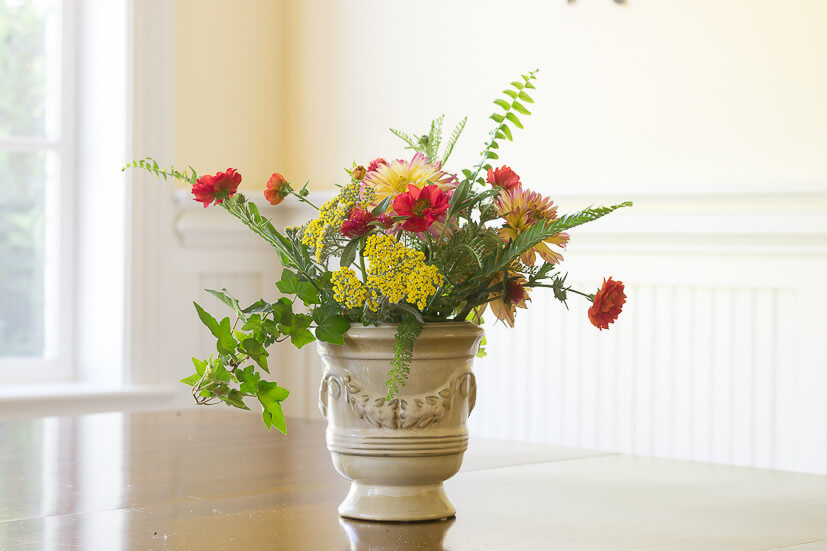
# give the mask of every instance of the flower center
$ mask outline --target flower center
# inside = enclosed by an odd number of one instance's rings
[[[425,199],[419,199],[412,205],[412,212],[414,216],[422,216],[425,210],[426,209],[431,206],[429,201]]]

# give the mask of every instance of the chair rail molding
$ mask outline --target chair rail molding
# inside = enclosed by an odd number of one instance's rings
[[[792,187],[784,190],[753,190],[740,194],[707,191],[682,194],[567,194],[554,196],[564,213],[595,204],[631,199],[636,205],[574,231],[562,268],[580,288],[596,288],[604,275],[625,281],[629,300],[618,322],[608,331],[598,331],[587,322],[586,303],[570,298],[568,311],[548,294],[534,291],[530,309],[518,312],[516,329],[488,323],[488,355],[475,365],[479,394],[469,428],[477,435],[659,456],[827,474],[827,291],[827,187]],[[221,209],[203,209],[182,190],[177,191],[175,230],[192,281],[222,286],[251,299],[260,294],[275,296],[274,282],[280,271],[275,254]],[[275,377],[293,392],[284,406],[288,415],[317,419],[317,393],[323,370],[313,346],[297,351],[287,346],[271,349]],[[288,201],[276,207],[261,203],[262,210],[280,226],[299,224],[314,214],[310,208]],[[311,197],[318,205],[333,194],[321,193]],[[217,252],[233,261],[216,262]]]

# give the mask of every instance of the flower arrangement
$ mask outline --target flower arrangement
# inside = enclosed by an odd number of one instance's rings
[[[144,169],[166,180],[173,177],[190,185],[195,200],[206,206],[219,205],[274,248],[284,268],[276,287],[285,296],[273,302],[261,299],[244,308],[225,290],[208,290],[235,314],[218,320],[195,302],[196,313],[216,339],[216,353],[205,359],[192,358],[197,372],[181,381],[191,386],[194,398],[201,404],[221,403],[248,410],[244,398],[256,398],[261,404],[266,427],[286,431],[281,405],[290,391],[264,378],[269,374],[267,347],[288,339],[299,349],[316,339],[339,345],[352,324],[397,323],[394,357],[387,374],[387,400],[391,400],[406,382],[415,341],[425,323],[468,320],[480,324],[488,309],[499,320],[513,327],[518,309],[526,309],[533,290],[547,287],[564,305],[572,292],[592,302],[587,315],[596,328],[607,329],[618,317],[626,299],[623,284],[608,277],[594,295],[572,289],[558,267],[569,238],[567,231],[632,203],[587,208],[577,213],[561,215],[552,200],[524,186],[518,174],[508,166],[493,167],[502,140],[513,141],[513,131],[524,127],[518,115],[527,116],[535,77],[534,71],[511,84],[495,102],[499,109],[489,117],[495,122],[476,165],[457,174],[444,168],[468,120],[464,118],[443,142],[443,116],[431,122],[428,134],[417,136],[391,129],[413,153],[408,158],[386,161],[383,157],[347,170],[348,178],[334,197],[317,208],[308,198],[307,182],[299,188],[277,172],[265,183],[264,198],[273,206],[292,196],[319,211],[317,217],[300,226],[278,231],[238,189],[243,177],[234,169],[200,177],[195,170],[162,169],[150,158],[126,165]]]

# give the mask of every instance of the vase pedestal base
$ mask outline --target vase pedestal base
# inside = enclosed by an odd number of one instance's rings
[[[405,522],[446,519],[454,516],[456,511],[444,491],[442,483],[436,484],[404,486],[370,485],[356,482],[352,482],[347,496],[337,510],[342,517],[364,520],[391,522]]]

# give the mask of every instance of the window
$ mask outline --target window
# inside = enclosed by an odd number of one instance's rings
[[[71,303],[72,215],[73,209],[71,189],[72,137],[69,65],[72,61],[70,8],[68,3],[60,0],[0,0],[0,375],[2,381],[71,378],[71,324],[67,322]]]

